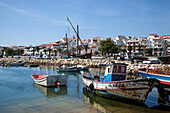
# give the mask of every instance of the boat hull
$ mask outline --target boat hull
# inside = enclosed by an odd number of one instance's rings
[[[36,64],[31,64],[33,65],[29,65],[29,67],[38,67],[40,65]]]
[[[15,63],[4,63],[10,66],[24,66],[26,64],[24,63],[17,63],[13,62]]]
[[[48,75],[40,79],[36,79],[34,76],[36,75],[32,75],[32,77],[35,83],[39,85],[46,86],[48,87],[49,86],[63,85],[67,85],[67,76],[66,75],[62,75],[48,76]]]
[[[129,80],[118,81],[110,82],[101,82],[93,81],[83,76],[83,78],[82,76],[83,82],[89,90],[100,96],[108,98],[115,98],[120,97],[118,98],[128,99],[140,102],[140,103],[144,103],[146,98],[147,98],[148,93],[152,90],[152,87],[148,85],[149,83],[148,79]]]
[[[154,78],[160,81],[161,84],[170,85],[170,75],[156,74],[152,73],[148,73],[145,71],[139,71],[141,70],[138,71],[140,75],[144,78]]]
[[[71,72],[78,71],[80,70],[76,68],[74,69],[58,69],[58,71],[65,72]]]

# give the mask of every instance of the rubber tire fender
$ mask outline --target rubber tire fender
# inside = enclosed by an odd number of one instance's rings
[[[89,86],[90,91],[93,91],[94,90],[94,86],[92,82]]]

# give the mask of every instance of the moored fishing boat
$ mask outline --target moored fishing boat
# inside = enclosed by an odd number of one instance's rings
[[[88,90],[87,89],[98,95],[109,98],[113,98],[117,97],[130,100],[134,100],[141,103],[144,103],[146,98],[147,98],[148,93],[152,90],[154,81],[155,83],[155,79],[138,79],[126,80],[126,71],[127,65],[122,63],[114,63],[111,65],[106,67],[104,76],[93,76],[95,77],[89,76],[84,76],[82,77],[83,83],[87,86],[83,89],[86,90]]]
[[[24,66],[25,64],[25,63],[21,61],[18,61],[14,62],[5,62],[4,65],[11,66]]]
[[[39,85],[46,86],[50,86],[63,85],[67,85],[67,76],[65,75],[48,75],[34,74],[36,75],[32,75],[32,77],[35,83]]]
[[[30,64],[29,67],[38,67],[40,65],[38,64]]]
[[[89,66],[77,65],[76,64],[77,69],[82,70],[88,70],[89,68]]]
[[[170,68],[164,69],[160,69],[162,68],[157,69],[147,68],[149,69],[145,68],[139,68],[138,71],[140,75],[144,78],[154,78],[160,81],[161,84],[170,85]]]
[[[66,67],[64,64],[63,66],[58,68],[58,71],[63,72],[70,72],[79,71],[81,70],[76,67],[78,66]]]

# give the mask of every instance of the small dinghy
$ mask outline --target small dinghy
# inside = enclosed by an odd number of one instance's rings
[[[40,65],[38,64],[33,64],[29,65],[29,67],[38,67]]]
[[[77,65],[77,69],[82,70],[88,70],[89,68],[89,66]]]
[[[32,77],[35,83],[39,85],[46,86],[48,87],[49,86],[63,85],[67,85],[67,76],[65,75],[48,75],[34,74],[36,75],[32,75]]]

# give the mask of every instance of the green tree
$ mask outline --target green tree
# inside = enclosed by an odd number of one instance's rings
[[[97,51],[94,52],[95,56],[96,55],[100,53]]]
[[[114,45],[112,41],[111,42],[111,38],[107,38],[109,39],[103,40],[100,42],[101,48],[100,46],[99,51],[101,51],[102,55],[106,53],[110,54],[111,53],[118,53],[118,47]]]
[[[5,49],[6,56],[13,55],[14,51],[12,50],[14,49],[8,48]]]
[[[22,55],[24,53],[23,49],[18,49],[13,52],[17,55]]]

